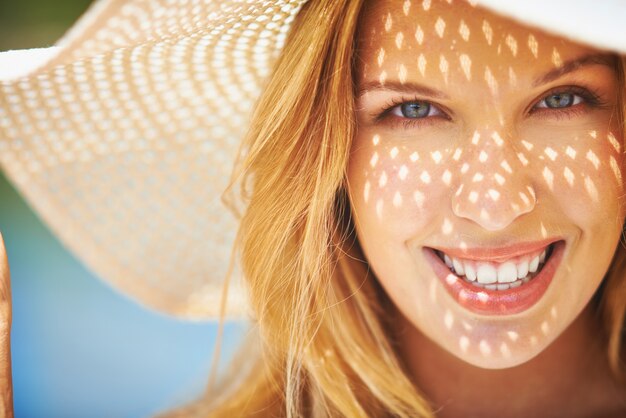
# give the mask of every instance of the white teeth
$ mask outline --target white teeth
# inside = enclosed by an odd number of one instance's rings
[[[498,267],[497,272],[497,281],[500,283],[509,283],[514,282],[517,278],[517,269],[515,263],[511,262],[505,262]]]
[[[546,254],[546,250],[543,250],[539,257],[539,263],[543,263],[545,260]]]
[[[517,281],[516,281],[510,284],[510,287],[513,288],[520,286],[523,283],[521,282],[523,281],[519,280]]]
[[[529,272],[533,273],[537,271],[539,263],[539,256],[535,256],[530,262],[529,267]]]
[[[458,260],[458,259],[454,258],[452,260],[455,271],[458,275],[464,275],[465,273],[462,263]]]
[[[484,287],[487,289],[491,290],[495,290],[497,289],[497,285],[495,284],[486,284]]]
[[[444,254],[444,259],[445,263],[449,268],[453,267],[453,264],[450,258],[447,254]]]
[[[504,290],[509,289],[510,285],[509,283],[499,283],[495,286],[497,286],[497,290]]]
[[[485,284],[489,284],[497,282],[497,274],[496,269],[491,265],[482,263],[478,265],[477,272],[477,280],[481,283]]]
[[[527,276],[529,267],[529,264],[528,259],[517,264],[517,279],[521,279]]]
[[[476,281],[477,278],[476,273],[473,266],[468,262],[464,263],[465,274],[467,278],[471,281]]]

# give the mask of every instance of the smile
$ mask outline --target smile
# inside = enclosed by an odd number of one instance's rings
[[[508,315],[518,313],[528,309],[540,300],[551,282],[561,261],[565,247],[565,241],[556,239],[516,246],[515,250],[501,249],[492,250],[486,249],[463,250],[452,248],[439,249],[424,247],[424,255],[450,295],[463,307],[475,313],[494,315]]]

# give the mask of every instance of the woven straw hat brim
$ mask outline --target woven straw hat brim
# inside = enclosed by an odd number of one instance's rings
[[[30,75],[0,84],[0,165],[13,184],[66,247],[97,274],[121,292],[157,310],[185,319],[217,318],[237,221],[219,200],[227,184],[239,144],[245,132],[254,103],[282,47],[293,20],[305,0],[262,1],[258,0],[99,0],[52,50],[30,51],[31,62],[12,56],[27,65],[21,71]],[[601,48],[626,52],[625,7],[623,2],[538,1],[484,0],[477,2],[503,14]],[[240,280],[230,286],[227,316],[241,316],[247,312],[246,295]],[[418,7],[426,7],[430,0],[412,1]]]

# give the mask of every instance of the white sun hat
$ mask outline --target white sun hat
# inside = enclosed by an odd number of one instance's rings
[[[6,176],[65,246],[101,278],[140,303],[166,313],[188,319],[218,318],[237,221],[221,200],[254,104],[280,52],[294,18],[306,0],[98,0],[53,48],[0,53],[0,148],[0,165]],[[483,0],[473,1],[503,15],[595,47],[626,53],[626,2],[619,0],[585,1]],[[246,294],[237,272],[228,292],[227,317],[243,316],[247,311]],[[414,7],[429,8],[430,0],[406,0]]]

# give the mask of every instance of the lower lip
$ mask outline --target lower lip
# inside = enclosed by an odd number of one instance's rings
[[[491,290],[484,288],[479,288],[454,275],[432,249],[424,248],[424,255],[450,295],[463,307],[475,313],[490,315],[509,315],[523,312],[538,302],[548,288],[561,261],[565,246],[564,241],[557,241],[554,245],[552,253],[539,274],[529,281],[517,287],[504,290]]]

